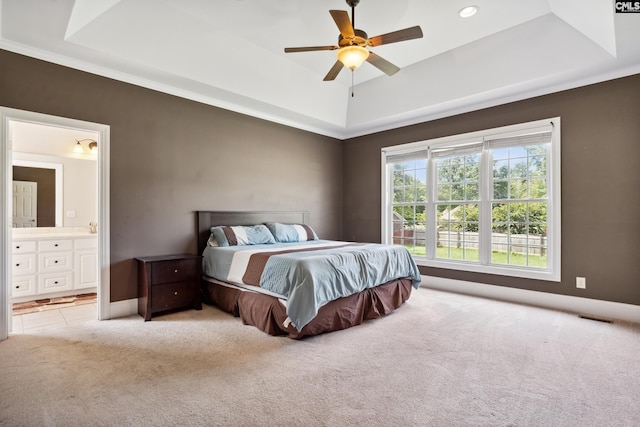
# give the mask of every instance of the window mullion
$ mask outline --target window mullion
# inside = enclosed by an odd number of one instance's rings
[[[426,216],[426,222],[425,226],[426,236],[426,259],[434,259],[436,252],[436,231],[437,227],[436,220],[436,213],[435,198],[437,183],[437,174],[434,159],[430,156],[427,162],[427,173]]]
[[[391,169],[390,164],[387,163],[385,154],[383,150],[381,163],[382,183],[382,192],[381,196],[383,203],[382,209],[381,240],[382,243],[391,243],[392,241],[391,231],[392,227],[393,207],[393,200],[391,196],[393,183],[393,178],[391,175]]]
[[[492,216],[491,211],[491,203],[493,190],[492,187],[492,169],[491,165],[492,159],[490,150],[487,149],[487,144],[485,143],[481,156],[480,169],[480,185],[479,194],[480,198],[479,231],[479,261],[481,265],[488,265],[491,261]]]

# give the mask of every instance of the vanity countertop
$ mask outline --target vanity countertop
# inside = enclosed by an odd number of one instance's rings
[[[13,240],[33,240],[63,238],[97,238],[97,234],[91,233],[88,227],[55,227],[46,228],[35,228],[13,229],[12,236]]]

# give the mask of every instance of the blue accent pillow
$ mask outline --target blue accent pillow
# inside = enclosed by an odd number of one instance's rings
[[[313,229],[309,226],[305,224],[294,224],[272,223],[266,223],[266,225],[275,238],[276,242],[296,242],[318,240],[318,237]]]
[[[218,246],[222,247],[247,245],[266,244],[272,244],[276,243],[274,237],[268,228],[262,224],[250,226],[219,226],[211,228],[211,232]],[[214,244],[210,244],[210,246],[215,246]]]

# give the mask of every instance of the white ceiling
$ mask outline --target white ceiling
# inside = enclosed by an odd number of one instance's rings
[[[334,50],[284,54],[284,47],[337,45],[338,31],[328,9],[351,10],[343,0],[1,0],[0,44],[1,48],[329,136],[346,138],[384,130],[640,72],[640,14],[616,14],[611,0],[362,0],[356,8],[356,26],[373,36],[420,24],[424,38],[371,48],[378,54],[403,69],[390,78],[366,62],[353,73],[355,97],[351,97],[351,72],[345,68],[334,82],[321,81],[336,60]],[[459,18],[457,11],[471,3],[481,7],[472,18]]]

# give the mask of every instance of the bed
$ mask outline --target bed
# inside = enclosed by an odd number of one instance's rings
[[[202,293],[204,302],[217,307],[241,319],[244,324],[251,325],[271,335],[296,339],[347,328],[387,315],[402,305],[420,283],[420,273],[410,255],[403,246],[333,241],[320,239],[309,225],[309,214],[305,212],[253,212],[197,211],[198,248],[203,257]]]

